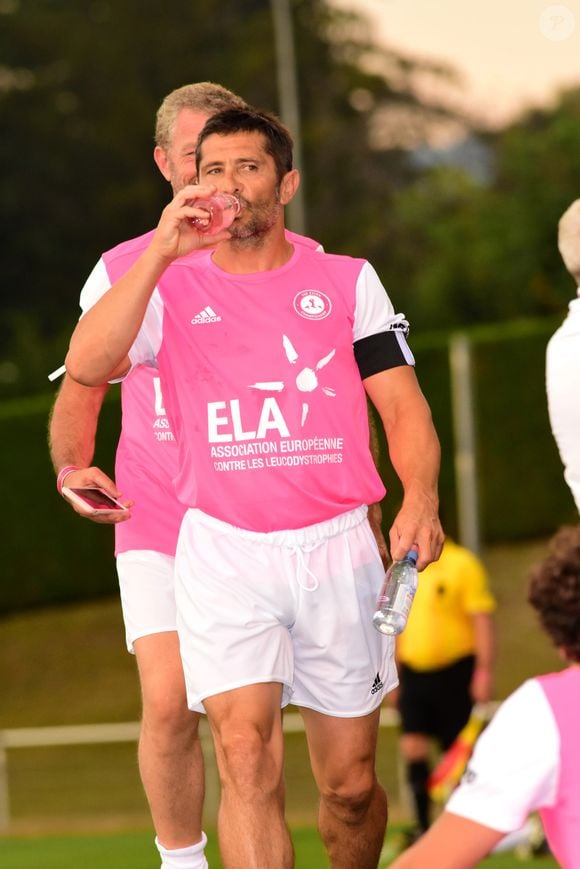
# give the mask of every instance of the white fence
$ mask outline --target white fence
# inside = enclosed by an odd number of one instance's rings
[[[128,743],[137,743],[140,727],[138,722],[50,727],[37,727],[0,730],[0,832],[8,830],[12,819],[8,753],[22,749],[47,748],[61,746],[68,747]],[[218,801],[219,786],[210,733],[204,718],[201,727],[201,737],[206,765],[206,805],[214,811]],[[283,718],[284,734],[304,733],[303,717],[296,713],[286,713]],[[387,728],[397,726],[399,719],[396,710],[384,707],[381,711],[380,727]],[[405,791],[402,781],[402,767],[398,764],[398,787],[399,795]]]

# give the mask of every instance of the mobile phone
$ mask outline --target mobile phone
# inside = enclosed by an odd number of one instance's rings
[[[122,511],[127,511],[126,507],[106,492],[104,489],[96,487],[70,487],[62,486],[62,492],[63,496],[76,505],[84,512],[91,515]]]

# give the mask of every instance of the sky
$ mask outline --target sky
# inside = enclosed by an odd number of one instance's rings
[[[465,107],[491,126],[500,126],[511,120],[525,107],[550,104],[561,87],[580,85],[580,0],[569,0],[557,4],[541,0],[332,0],[336,5],[364,13],[372,19],[375,38],[391,47],[412,55],[450,63],[461,73],[461,86],[452,88],[448,95],[452,102]]]

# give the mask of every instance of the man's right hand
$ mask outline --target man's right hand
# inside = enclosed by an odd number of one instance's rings
[[[207,212],[195,206],[195,200],[208,198],[217,191],[214,185],[195,185],[189,184],[178,191],[171,202],[165,207],[150,245],[150,250],[163,261],[169,263],[196,250],[216,246],[219,242],[227,240],[231,237],[228,229],[213,234],[201,233],[191,222],[191,218],[207,216]]]
[[[63,486],[71,488],[94,487],[102,488],[114,498],[119,499],[121,495],[114,482],[102,471],[96,467],[83,468],[69,472],[64,479]],[[115,524],[126,521],[131,518],[131,510],[92,515],[82,511],[77,505],[65,498],[72,508],[80,515],[98,524]],[[134,502],[125,500],[121,501],[125,507],[130,508]]]

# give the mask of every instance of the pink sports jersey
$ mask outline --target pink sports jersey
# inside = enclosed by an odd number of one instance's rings
[[[123,382],[121,390],[122,412],[122,427],[116,455],[115,473],[117,485],[125,498],[133,500],[132,516],[129,521],[115,525],[115,555],[126,551],[147,549],[174,556],[178,534],[185,507],[177,498],[173,482],[178,470],[178,450],[164,407],[159,374],[156,368],[144,365],[135,368]],[[154,230],[123,243],[104,254],[86,283],[81,295],[81,308],[86,311],[118,280],[123,276],[150,243]],[[312,239],[287,232],[288,241],[321,251],[320,245]],[[197,251],[191,257],[199,257]]]
[[[539,677],[538,681],[549,703],[556,721],[560,739],[560,754],[559,775],[555,805],[539,810],[551,851],[564,869],[580,869],[580,754],[579,747],[580,725],[580,666],[571,666],[563,671]]]
[[[122,427],[116,455],[115,473],[117,484],[124,498],[133,500],[132,516],[129,521],[115,525],[115,554],[131,550],[148,549],[174,556],[179,529],[185,508],[177,499],[172,481],[177,471],[178,450],[163,405],[158,372],[155,368],[144,366],[132,371],[122,384],[121,392],[122,412]],[[128,270],[150,242],[153,231],[121,244],[104,254],[89,278],[81,294],[81,307],[85,312]]]
[[[178,450],[163,404],[158,370],[142,365],[133,370],[122,385],[122,427],[116,455],[115,470],[117,484],[124,496],[134,501],[131,520],[116,525],[116,554],[130,550],[148,549],[174,556],[180,524],[186,508],[178,501],[172,481],[178,469]]]
[[[174,482],[181,502],[240,528],[264,532],[308,526],[381,499],[386,492],[370,455],[366,397],[353,349],[353,341],[393,329],[410,365],[414,362],[404,338],[405,320],[395,312],[374,270],[367,262],[342,256],[329,256],[296,245],[292,257],[281,269],[241,276],[217,268],[209,251],[192,260],[176,260],[162,276],[130,356],[134,364],[158,362],[167,410],[179,445],[179,470]]]

